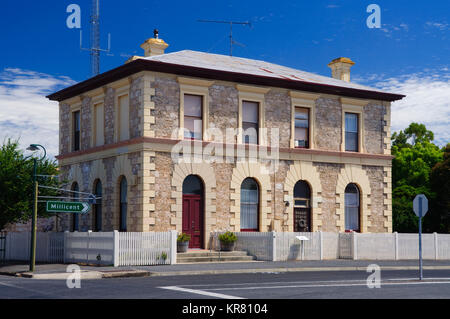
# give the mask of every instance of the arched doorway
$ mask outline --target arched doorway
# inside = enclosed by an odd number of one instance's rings
[[[345,190],[345,231],[353,231],[360,232],[360,192],[358,186],[352,183],[348,184]]]
[[[198,176],[190,175],[184,179],[182,190],[183,194],[182,219],[182,232],[190,235],[189,248],[202,248],[204,239],[204,207],[203,200],[204,192],[202,180]]]
[[[241,185],[241,200],[240,225],[241,231],[254,232],[259,231],[259,188],[258,184],[255,179],[251,178],[246,178]]]
[[[311,191],[309,186],[307,182],[303,181],[298,181],[295,186],[294,189],[294,232],[311,232],[311,205],[310,207],[311,199]]]

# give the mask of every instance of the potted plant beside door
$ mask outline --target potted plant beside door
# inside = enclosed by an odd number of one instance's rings
[[[177,252],[187,252],[189,245],[190,235],[185,233],[181,233],[177,238]]]
[[[237,239],[237,236],[233,233],[229,231],[219,235],[219,239],[220,243],[221,251],[233,251],[234,249],[235,243]]]

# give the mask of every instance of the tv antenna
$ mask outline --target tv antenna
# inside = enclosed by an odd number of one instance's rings
[[[230,36],[229,34],[230,42],[230,56],[232,56],[233,45],[235,44],[244,47],[245,45],[233,40],[233,35],[232,30],[233,24],[244,25],[248,25],[251,29],[251,23],[247,21],[243,22],[237,21],[233,21],[213,20],[197,20],[198,22],[209,23],[216,23],[229,24],[230,26]]]
[[[100,72],[100,52],[104,52],[109,53],[111,45],[111,36],[108,32],[108,49],[100,49],[100,29],[99,14],[100,16],[99,7],[99,0],[92,0],[91,15],[90,19],[91,31],[91,48],[82,48],[82,31],[80,30],[80,50],[90,51],[91,59],[91,75],[94,76],[98,75]]]

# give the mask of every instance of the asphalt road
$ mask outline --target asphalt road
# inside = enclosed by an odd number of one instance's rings
[[[81,288],[68,289],[65,280],[42,280],[4,276],[0,276],[0,299],[12,298],[39,299],[77,299],[116,298],[147,299],[225,299],[229,298],[262,299],[303,299],[318,298],[347,299],[360,298],[365,299],[428,298],[433,299],[450,298],[450,270],[428,270],[424,272],[425,279],[421,282],[417,280],[417,271],[381,271],[381,288],[367,288],[367,277],[371,274],[360,271],[355,271],[275,273],[185,276],[144,277],[138,278],[120,278],[89,280],[81,280]]]

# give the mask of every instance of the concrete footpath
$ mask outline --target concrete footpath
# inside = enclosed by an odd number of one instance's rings
[[[79,265],[81,270],[81,279],[93,279],[127,277],[160,276],[199,275],[224,274],[251,273],[268,273],[334,271],[366,271],[368,265],[375,264],[379,265],[382,270],[418,270],[418,261],[413,260],[401,261],[331,260],[325,261],[302,261],[268,262],[255,261],[251,262],[230,262],[208,263],[198,263],[152,266],[135,266],[121,267],[101,266]],[[66,279],[70,273],[68,270],[68,264],[37,264],[34,273],[29,273],[27,264],[11,264],[0,265],[0,275],[6,275],[38,279]],[[423,260],[424,270],[449,270],[450,277],[450,260],[443,261]]]

